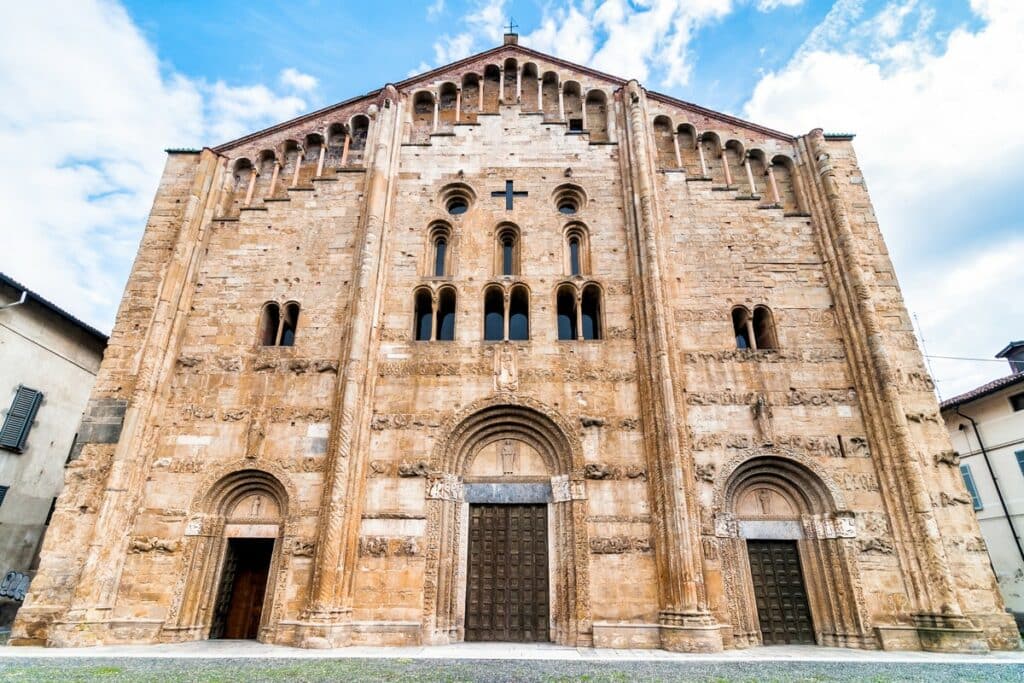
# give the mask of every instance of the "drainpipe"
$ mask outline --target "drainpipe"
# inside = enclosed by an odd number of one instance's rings
[[[1004,515],[1009,526],[1021,559],[1024,561],[1024,547],[1022,547],[1021,541],[1009,512],[1000,486],[982,439],[977,423],[974,418],[964,414],[960,411],[960,406],[957,406],[955,412],[962,417],[970,421],[986,465],[991,477]]]
[[[20,297],[18,301],[7,304],[0,306],[0,310],[3,310],[24,304],[27,299],[28,290],[23,290]]]

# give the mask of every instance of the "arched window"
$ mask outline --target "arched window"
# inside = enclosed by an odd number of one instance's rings
[[[782,207],[785,213],[801,213],[802,211],[794,180],[793,163],[791,159],[781,154],[773,158],[770,166],[775,183],[775,190],[778,195],[778,202]]]
[[[284,314],[281,321],[281,329],[279,346],[293,346],[295,342],[295,338],[299,314],[299,304],[295,302],[290,302],[284,305]]]
[[[661,169],[672,168],[676,168],[678,165],[675,152],[675,142],[673,138],[673,134],[671,121],[666,116],[659,116],[655,118],[653,125],[657,166]]]
[[[563,84],[563,105],[565,118],[568,124],[568,132],[583,132],[584,126],[580,85],[572,80]]]
[[[522,286],[512,287],[510,298],[508,336],[508,340],[529,340],[529,311],[528,290]]]
[[[415,292],[414,309],[415,341],[430,341],[432,337],[433,315],[433,303],[431,293],[428,289],[420,289]]]
[[[267,302],[262,310],[259,328],[259,343],[263,346],[294,346],[300,309],[298,302],[288,302],[282,307],[274,302]]]
[[[536,65],[532,63],[528,63],[523,66],[521,74],[521,103],[523,112],[536,112],[540,110],[539,94],[539,79]]]
[[[498,287],[490,287],[485,291],[484,298],[485,319],[484,324],[484,339],[488,341],[502,341],[505,336],[504,324],[505,316],[503,291]]]
[[[753,346],[753,329],[749,311],[744,307],[738,306],[732,309],[732,318],[735,341],[737,349],[744,349],[757,348]]]
[[[558,340],[575,340],[577,336],[577,327],[576,292],[575,288],[569,285],[564,285],[558,289],[556,297]]]
[[[507,226],[498,230],[496,245],[496,272],[502,276],[511,276],[520,274],[520,254],[518,232],[513,226]]]
[[[439,111],[438,130],[451,131],[456,121],[458,89],[454,83],[449,82],[441,85],[439,92]]]
[[[480,80],[478,75],[474,73],[470,73],[463,75],[462,84],[461,121],[466,122],[473,123],[477,121],[477,113],[479,108],[480,98]]]
[[[582,294],[580,307],[581,313],[581,335],[584,340],[598,340],[602,338],[601,319],[601,296],[600,289],[595,285],[591,284],[584,287]]]
[[[498,109],[499,93],[501,73],[500,68],[496,65],[492,64],[486,66],[484,70],[483,95],[483,112],[488,113],[497,113]]]
[[[342,160],[346,150],[346,141],[350,146],[351,141],[347,140],[348,135],[345,126],[340,123],[333,123],[328,128],[326,157],[325,162],[325,168],[335,168],[342,167],[346,160]]]
[[[505,104],[509,105],[517,103],[517,92],[518,70],[517,60],[510,58],[505,61],[503,70],[504,80],[504,90],[502,100]]]
[[[755,307],[753,315],[753,328],[754,332],[755,348],[760,349],[776,349],[778,345],[772,313],[768,307],[762,305]]]
[[[446,224],[439,222],[431,227],[429,234],[428,262],[425,269],[428,276],[435,277],[444,277],[451,274],[451,233],[449,228]]]
[[[411,143],[429,143],[430,135],[434,130],[435,124],[435,100],[433,94],[427,91],[421,91],[416,94],[413,100],[413,113]]]
[[[712,132],[706,132],[701,137],[699,150],[703,155],[703,160],[708,176],[715,182],[721,184],[725,184],[725,172],[721,156],[722,147],[719,136]]]
[[[450,287],[445,287],[440,290],[438,298],[437,330],[436,339],[442,341],[451,341],[455,339],[456,294],[455,288]]]
[[[579,276],[590,272],[588,239],[586,230],[582,224],[572,224],[565,229],[565,269],[567,274],[571,276]]]
[[[688,177],[697,178],[704,176],[704,171],[700,163],[697,148],[697,139],[696,132],[693,126],[688,124],[680,124],[677,129],[676,138],[680,152],[680,159],[682,166]]]
[[[585,101],[586,117],[586,126],[592,142],[608,142],[608,119],[607,98],[604,92],[600,90],[592,90],[587,93]]]
[[[549,71],[544,73],[542,80],[542,108],[545,121],[556,121],[561,120],[561,115],[559,101],[559,89],[558,76],[555,72]]]
[[[304,147],[305,153],[302,162],[299,179],[299,185],[308,184],[311,179],[316,173],[322,149],[324,143],[321,135],[314,133],[306,136]]]
[[[277,303],[271,302],[264,305],[260,321],[259,334],[260,344],[263,346],[273,346],[277,345],[277,336],[280,325],[280,309]]]

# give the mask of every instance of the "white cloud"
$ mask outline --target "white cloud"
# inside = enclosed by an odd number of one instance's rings
[[[0,45],[0,98],[8,104],[0,109],[0,206],[4,207],[4,257],[0,269],[103,330],[109,328],[164,165],[164,148],[218,143],[303,111],[307,103],[297,95],[282,96],[262,85],[240,87],[191,80],[175,72],[163,73],[157,56],[121,6],[109,1],[69,0],[54,8],[53,3],[21,3],[5,8],[5,33]]]
[[[757,9],[762,12],[769,12],[779,8],[780,7],[790,7],[797,6],[803,3],[804,0],[759,0],[757,4]]]
[[[1000,287],[1019,292],[1021,281],[996,261],[1008,236],[1024,229],[1018,212],[1004,209],[1024,180],[1020,159],[1024,151],[1024,129],[1018,119],[1024,103],[1024,73],[1021,69],[1024,4],[1011,0],[973,0],[972,7],[987,23],[979,30],[956,29],[937,45],[920,30],[931,21],[930,8],[919,2],[891,2],[876,15],[864,20],[860,0],[840,1],[790,63],[760,80],[744,110],[746,118],[798,134],[820,125],[828,130],[857,132],[857,155],[868,179],[878,216],[906,291],[909,309],[918,312],[931,354],[988,357],[1021,331],[1006,324],[1024,319],[1022,304],[1007,300]],[[945,396],[967,388],[982,374],[1006,374],[1006,367],[988,363],[950,365],[936,366]],[[943,282],[954,288],[970,282],[981,289],[966,297],[953,297]],[[991,279],[996,272],[1005,277],[1003,285]]]
[[[314,76],[302,73],[293,68],[286,68],[281,73],[279,79],[282,85],[288,89],[299,92],[309,92],[315,90],[318,84],[318,80]]]
[[[444,12],[445,6],[445,0],[435,0],[427,9],[427,19],[431,21],[436,19]]]

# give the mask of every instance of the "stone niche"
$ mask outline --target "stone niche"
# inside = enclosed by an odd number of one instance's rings
[[[466,479],[478,479],[537,477],[549,478],[550,474],[540,454],[525,442],[511,438],[502,438],[484,446],[476,453],[466,473]]]

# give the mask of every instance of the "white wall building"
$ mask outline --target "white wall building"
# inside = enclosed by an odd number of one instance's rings
[[[941,412],[960,460],[960,466],[1007,606],[1014,612],[1020,625],[1024,620],[1024,341],[1012,342],[995,357],[1008,359],[1014,373],[942,402]]]
[[[54,504],[64,482],[64,471],[107,341],[107,336],[77,319],[50,302],[0,273],[0,629],[9,626],[28,580],[33,575],[41,542]]]

